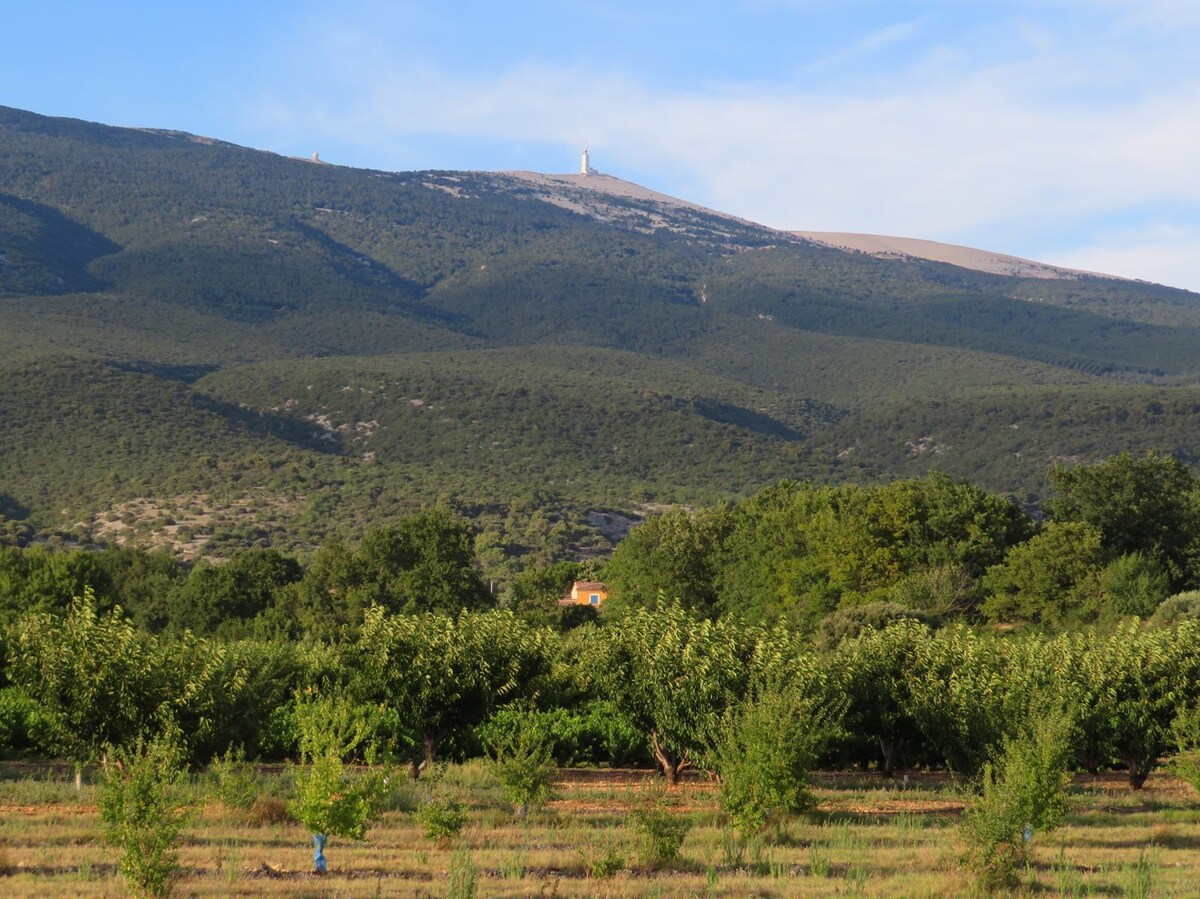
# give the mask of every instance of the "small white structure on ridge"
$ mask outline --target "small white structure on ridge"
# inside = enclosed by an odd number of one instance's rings
[[[589,151],[587,147],[585,147],[582,154],[580,174],[585,175],[592,174],[595,170],[590,166]]]

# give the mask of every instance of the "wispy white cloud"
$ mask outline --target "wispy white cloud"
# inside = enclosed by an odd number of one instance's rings
[[[305,52],[313,74],[302,94],[265,94],[254,114],[283,133],[289,129],[391,142],[416,134],[453,136],[468,140],[560,144],[566,161],[586,136],[602,169],[662,173],[655,188],[695,190],[688,198],[778,227],[878,232],[965,242],[1003,235],[1006,244],[987,248],[1038,256],[1040,246],[1082,248],[1044,260],[1200,287],[1200,176],[1193,149],[1200,144],[1200,71],[1156,79],[1143,60],[1114,47],[1074,47],[1048,31],[1017,18],[1003,24],[1007,35],[1024,35],[1024,42],[1009,56],[978,62],[952,41],[931,39],[908,67],[854,86],[740,83],[703,91],[657,85],[622,72],[516,62],[486,77],[447,69],[432,59],[398,58],[384,43],[364,33],[336,32]],[[1168,203],[1187,222],[1178,229],[1131,237],[1125,253],[1095,237],[1096,220]],[[1118,16],[1154,13],[1154,22],[1187,21],[1190,5],[1166,0],[1060,0],[1066,5],[1113,8]],[[870,32],[834,55],[845,61],[920,37],[927,25],[915,19]]]
[[[1192,0],[1073,0],[1079,4],[1117,12],[1126,23],[1158,28],[1173,28],[1200,26],[1200,6]]]
[[[1197,249],[1200,245],[1200,227],[1165,224],[1103,234],[1090,244],[1062,250],[1055,261],[1065,266],[1103,273],[1119,273],[1123,276],[1194,289],[1200,288],[1195,282]]]

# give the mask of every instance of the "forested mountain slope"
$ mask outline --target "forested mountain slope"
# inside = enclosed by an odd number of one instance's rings
[[[747,493],[782,476],[817,480],[884,479],[934,467],[1023,495],[1040,493],[1053,460],[1151,448],[1189,459],[1197,440],[1200,296],[1159,286],[1104,277],[1020,278],[914,258],[882,258],[830,247],[654,193],[608,176],[543,176],[519,173],[365,171],[292,159],[179,132],[115,128],[0,107],[0,509],[39,526],[112,537],[114,515],[128,539],[190,541],[195,552],[219,553],[241,543],[280,543],[296,547],[441,498],[476,518],[501,559],[602,549],[606,541],[587,514],[603,509],[635,515],[649,503],[704,502]]]

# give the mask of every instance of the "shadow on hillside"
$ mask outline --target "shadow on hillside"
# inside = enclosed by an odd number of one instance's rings
[[[304,449],[330,455],[342,455],[343,447],[340,438],[313,423],[262,410],[247,408],[198,393],[193,393],[192,401],[195,408],[220,416],[235,428],[259,436],[278,439]]]
[[[215,365],[174,365],[143,360],[133,360],[131,361],[115,361],[111,363],[113,367],[126,372],[149,375],[163,380],[179,382],[190,385],[219,368]]]
[[[693,401],[693,406],[701,416],[716,423],[733,425],[758,434],[788,441],[802,441],[805,435],[783,423],[765,414],[732,404],[710,398],[700,398]]]
[[[19,521],[28,518],[30,510],[16,501],[12,496],[6,493],[0,492],[0,518]]]
[[[340,261],[339,274],[351,282],[367,287],[379,287],[381,279],[388,289],[401,293],[406,300],[414,301],[420,298],[424,291],[423,286],[406,277],[385,264],[338,241],[322,230],[294,218],[289,224],[312,241],[330,253],[331,257]]]
[[[43,267],[51,282],[45,283],[37,293],[50,294],[99,291],[108,287],[107,283],[88,272],[88,265],[97,258],[120,252],[121,246],[88,227],[69,218],[53,207],[0,192],[0,205],[37,222],[37,230],[33,237],[10,233],[5,235],[6,247]]]

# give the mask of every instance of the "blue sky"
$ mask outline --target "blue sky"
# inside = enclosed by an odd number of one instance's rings
[[[762,0],[554,3],[213,0],[206,2],[0,2],[7,40],[0,58],[0,104],[114,124],[182,129],[272,151],[388,170],[423,168],[574,170],[584,142],[602,171],[776,227],[882,233],[942,240],[1200,290],[1200,3],[1190,0]]]

